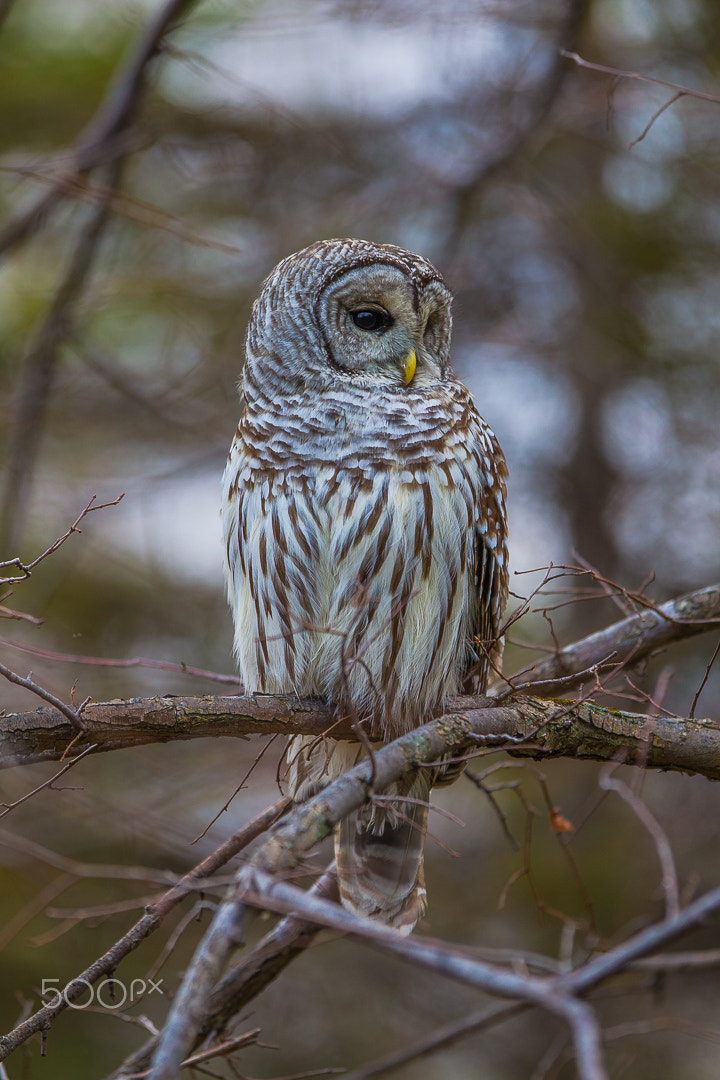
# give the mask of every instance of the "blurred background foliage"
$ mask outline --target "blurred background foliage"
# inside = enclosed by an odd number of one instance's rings
[[[207,0],[194,4],[153,63],[100,245],[59,352],[46,409],[31,434],[38,457],[15,510],[4,500],[2,557],[32,558],[69,525],[92,495],[123,502],[96,515],[4,603],[46,621],[0,621],[4,642],[99,657],[147,656],[232,673],[230,622],[223,594],[218,512],[220,474],[238,416],[236,389],[248,312],[261,280],[278,259],[318,238],[350,234],[409,247],[435,260],[455,294],[454,361],[504,448],[509,463],[512,566],[516,573],[582,558],[631,589],[655,574],[649,594],[658,600],[720,579],[720,152],[718,104],[684,96],[645,127],[672,91],[579,69],[557,53],[568,45],[590,60],[720,94],[720,12],[714,0],[475,0],[411,4],[405,0]],[[262,765],[203,841],[189,845],[226,800],[257,752],[257,744],[207,741],[91,758],[2,821],[14,834],[78,859],[185,869],[276,796],[274,764]],[[0,205],[5,223],[14,221],[45,192],[97,109],[122,58],[161,5],[127,0],[17,0],[0,6]],[[480,1005],[476,994],[343,941],[312,949],[260,998],[251,1021],[276,1048],[243,1053],[241,1071],[264,1077],[366,1061]],[[437,795],[467,826],[438,819],[434,830],[460,857],[429,843],[429,932],[473,945],[556,951],[570,939],[563,912],[585,933],[588,911],[548,824],[535,776],[517,767],[533,816],[532,861],[543,913],[523,877],[497,911],[504,883],[522,864],[486,799],[465,781]],[[11,1028],[43,978],[67,979],[127,929],[128,912],[78,922],[80,909],[138,895],[128,883],[79,881],[52,903],[66,914],[52,919],[33,904],[59,873],[20,843],[0,848],[0,1028]],[[65,198],[0,263],[0,463],[9,476],[22,377],[33,342],[106,180],[97,169],[82,196]],[[605,995],[604,1021],[680,1017],[652,1035],[614,1040],[607,1048],[612,1077],[710,1078],[718,1075],[717,989],[708,974]],[[602,939],[609,941],[660,911],[659,873],[652,845],[627,808],[610,798],[571,840]],[[649,774],[643,793],[670,834],[687,889],[717,884],[720,793],[702,778]],[[571,1076],[573,1067],[533,1072],[560,1030],[546,1017],[527,1017],[403,1070],[402,1078]],[[81,1011],[57,1020],[43,1061],[37,1044],[8,1065],[8,1077],[101,1077],[146,1036],[110,1015]],[[81,667],[26,655],[4,643],[0,659],[67,699],[76,680],[75,699],[222,691],[214,682],[145,669]],[[632,678],[649,693],[668,683],[665,707],[686,715],[715,643],[709,636],[674,649]],[[544,767],[554,799],[568,818],[581,823],[597,801],[597,767],[564,761]],[[554,630],[564,642],[617,618],[617,608],[603,602],[567,605],[552,613]],[[52,765],[4,773],[1,798],[9,803],[52,774]],[[206,920],[189,926],[163,972],[170,991]],[[515,642],[551,645],[548,621],[538,612],[515,629]],[[511,789],[499,797],[522,848],[527,811]],[[155,939],[123,965],[123,978],[144,974],[162,948]],[[35,699],[8,684],[0,690],[2,708],[31,709]],[[718,715],[720,680],[711,674],[697,713]],[[511,643],[505,668],[518,669],[529,653]],[[161,1021],[165,1006],[149,999],[134,1009]],[[514,591],[526,595],[538,574],[513,578]]]

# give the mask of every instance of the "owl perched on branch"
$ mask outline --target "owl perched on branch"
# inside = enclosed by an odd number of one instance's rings
[[[251,313],[242,383],[243,410],[224,474],[223,516],[229,598],[235,621],[235,649],[246,691],[321,696],[362,728],[373,742],[386,742],[428,721],[470,678],[481,692],[500,650],[500,625],[507,592],[505,461],[496,439],[450,367],[451,295],[438,272],[426,259],[393,246],[343,239],[318,242],[282,261],[267,278]],[[423,769],[343,821],[334,837],[340,890],[344,905],[409,933],[424,910],[423,850],[430,788],[439,774]],[[355,764],[365,751],[360,744],[295,736],[287,750],[291,794],[301,800]]]

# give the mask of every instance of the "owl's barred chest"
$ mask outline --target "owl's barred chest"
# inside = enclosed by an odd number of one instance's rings
[[[249,471],[243,450],[231,457],[226,474],[225,530],[229,573],[229,599],[235,611],[237,654],[244,682],[250,691],[319,694],[375,715],[384,728],[390,715],[406,730],[435,707],[443,693],[453,691],[467,666],[468,626],[474,612],[473,582],[475,551],[469,543],[479,498],[470,456],[455,458],[447,469],[426,461],[410,469],[407,463],[364,471],[360,464],[318,463],[309,468]]]

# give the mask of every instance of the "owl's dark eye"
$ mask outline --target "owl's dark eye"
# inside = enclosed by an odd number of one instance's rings
[[[373,309],[359,309],[350,313],[353,321],[358,328],[364,331],[374,332],[386,330],[391,324],[392,320],[389,314],[383,310]]]

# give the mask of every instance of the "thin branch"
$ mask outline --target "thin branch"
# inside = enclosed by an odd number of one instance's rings
[[[405,1050],[392,1053],[347,1074],[343,1080],[365,1080],[384,1075],[405,1064],[417,1060],[437,1051],[448,1047],[463,1038],[489,1029],[505,1021],[516,1017],[527,1011],[531,1006],[523,1002],[517,1004],[496,1006],[478,1011],[460,1021],[451,1022],[437,1029],[424,1039],[420,1040]]]
[[[631,141],[627,148],[631,150],[642,141],[646,138],[655,123],[663,113],[682,97],[685,96],[685,91],[679,91],[659,107],[652,115],[640,135]]]
[[[613,665],[639,660],[674,642],[706,631],[720,623],[720,583],[680,596],[657,607],[648,608],[564,648],[557,653],[512,676],[513,683],[518,691],[534,690],[548,696],[564,691],[588,678],[588,673],[600,664],[599,671],[611,656]]]
[[[185,664],[140,657],[121,659],[59,653],[0,638],[0,646],[12,648],[27,654],[50,660],[64,663],[124,669],[139,667],[167,671],[235,686],[242,686],[242,681],[239,676],[220,673],[197,668]],[[31,616],[23,616],[30,620]]]
[[[241,790],[245,788],[247,781],[261,761],[266,752],[277,738],[277,733],[270,736],[240,780],[232,794],[221,807],[202,831],[191,843],[195,844],[203,838],[226,810],[227,811],[231,803]]]
[[[62,197],[64,184],[69,178],[110,161],[115,151],[115,146],[134,119],[143,92],[147,83],[147,64],[161,51],[164,38],[188,9],[194,5],[195,0],[167,0],[148,27],[113,79],[97,112],[80,135],[75,146],[69,153],[70,162],[62,169],[56,185],[42,195],[32,207],[10,223],[0,235],[0,254],[11,250],[39,228]],[[127,146],[121,152],[127,153]]]
[[[677,915],[680,909],[678,878],[671,846],[666,834],[644,801],[623,781],[611,775],[617,764],[603,771],[599,779],[599,786],[604,790],[613,791],[621,797],[631,808],[641,823],[650,835],[654,843],[662,871],[662,885],[665,898],[666,916],[671,917]]]
[[[10,803],[6,803],[0,802],[0,819],[46,788],[54,789],[54,785],[56,781],[94,749],[93,744],[69,761],[57,772],[49,779],[38,785],[29,792]]]
[[[0,617],[19,621],[23,621],[39,627],[44,623],[44,619],[33,616],[28,613],[22,612],[8,608],[0,603]],[[9,593],[4,595],[9,595]]]
[[[67,338],[74,319],[74,313],[97,256],[108,220],[105,201],[91,209],[86,222],[75,244],[66,269],[38,331],[24,359],[20,386],[14,410],[14,423],[7,452],[7,478],[0,511],[1,532],[0,547],[12,548],[20,534],[39,448],[40,437],[57,372],[62,342]],[[119,181],[122,160],[108,167],[107,189],[113,189]]]
[[[662,86],[682,94],[720,105],[720,97],[711,94],[696,90],[665,80],[640,74],[638,72],[615,68],[594,63],[583,59],[575,52],[561,50],[560,55],[581,67],[619,78],[625,78]]]
[[[706,668],[703,678],[694,696],[689,714],[692,719],[695,715],[695,711],[700,697],[706,685],[715,662],[720,654],[720,639],[717,645]]]
[[[0,675],[12,683],[20,686],[54,706],[70,723],[76,733],[84,733],[84,726],[79,716],[80,710],[67,705],[60,699],[33,681],[30,677],[22,677],[4,665],[0,662]]]
[[[112,975],[120,962],[146,938],[156,930],[171,910],[189,894],[197,889],[199,883],[215,874],[218,870],[266,830],[289,807],[290,799],[281,799],[238,831],[215,851],[185,875],[151,906],[134,926],[97,960],[68,983],[63,993],[57,994],[49,1004],[45,1005],[6,1035],[0,1037],[0,1062],[35,1034],[46,1030],[53,1019],[73,1003],[86,991],[88,983],[94,984],[104,976]]]
[[[322,927],[293,916],[286,916],[251,950],[230,967],[212,993],[208,1009],[195,1041],[196,1047],[214,1033],[221,1034],[232,1020],[279,975],[292,960],[312,944]],[[149,1069],[157,1043],[157,1036],[128,1058],[107,1080],[119,1080],[138,1071]],[[338,900],[337,882],[334,862],[311,888],[310,893],[329,900]]]
[[[0,562],[0,571],[13,567],[18,573],[13,576],[0,578],[0,584],[13,584],[25,580],[30,577],[35,567],[58,550],[72,535],[82,533],[79,525],[91,512],[117,506],[125,496],[124,492],[111,501],[96,504],[97,495],[93,495],[80,513],[66,531],[33,560],[27,563],[23,562],[18,556]]]
[[[649,956],[634,961],[631,966],[633,970],[643,970],[657,972],[679,972],[700,970],[711,968],[720,967],[720,948],[702,950],[680,951]]]

